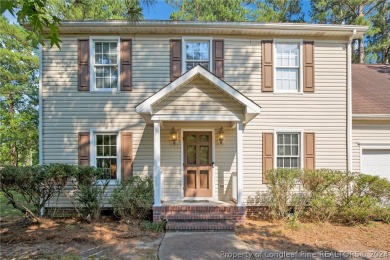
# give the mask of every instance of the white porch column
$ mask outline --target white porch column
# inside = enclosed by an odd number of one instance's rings
[[[154,122],[154,206],[161,206],[161,181],[160,162],[160,122]]]
[[[236,125],[236,148],[237,154],[236,161],[237,181],[237,205],[240,206],[244,206],[243,199],[243,126],[242,122],[237,122]]]

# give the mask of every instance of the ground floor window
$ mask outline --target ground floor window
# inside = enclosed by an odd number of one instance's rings
[[[96,133],[96,147],[95,152],[96,152],[95,156],[96,160],[95,163],[96,167],[102,169],[103,171],[102,175],[102,179],[106,179],[113,180],[117,179],[117,134]]]
[[[276,143],[277,149],[277,168],[300,168],[300,133],[278,133],[277,136],[277,145]]]

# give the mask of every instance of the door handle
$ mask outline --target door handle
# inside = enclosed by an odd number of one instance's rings
[[[213,161],[212,164],[213,169],[215,164]]]

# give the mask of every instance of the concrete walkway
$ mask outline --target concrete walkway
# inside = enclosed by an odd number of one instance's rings
[[[370,259],[368,258],[362,258],[346,257],[341,254],[334,254],[323,252],[304,253],[302,252],[291,252],[264,250],[257,246],[248,245],[239,239],[234,232],[174,232],[172,233],[166,233],[160,246],[159,251],[159,260],[197,260],[220,259],[301,259],[306,260],[310,259],[317,260],[323,259],[324,260],[359,259]]]
[[[175,260],[190,259],[196,260],[219,259],[255,259],[251,254],[248,246],[235,235],[234,232],[175,232],[171,233],[166,233],[159,250],[159,260]],[[242,253],[241,257],[237,256]]]

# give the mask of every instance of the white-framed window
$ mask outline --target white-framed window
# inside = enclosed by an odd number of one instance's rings
[[[116,131],[112,131],[108,132],[104,131],[96,131],[92,130],[91,164],[97,168],[102,169],[102,174],[101,178],[106,180],[115,181],[120,180],[120,133]]]
[[[294,132],[280,132],[276,134],[276,168],[301,168],[301,134]]]
[[[91,37],[90,40],[91,74],[91,89],[95,91],[115,91],[119,89],[119,76],[120,66],[119,37]]]
[[[302,66],[301,64],[302,60],[301,41],[294,42],[281,40],[275,40],[274,48],[275,58],[275,92],[283,93],[284,92],[289,93],[300,92],[302,89],[301,85],[302,81],[301,79],[302,77]]]
[[[183,71],[185,72],[191,69],[197,65],[200,65],[211,72],[212,67],[211,58],[212,53],[211,52],[211,38],[183,38],[183,55],[184,59],[183,66]]]

